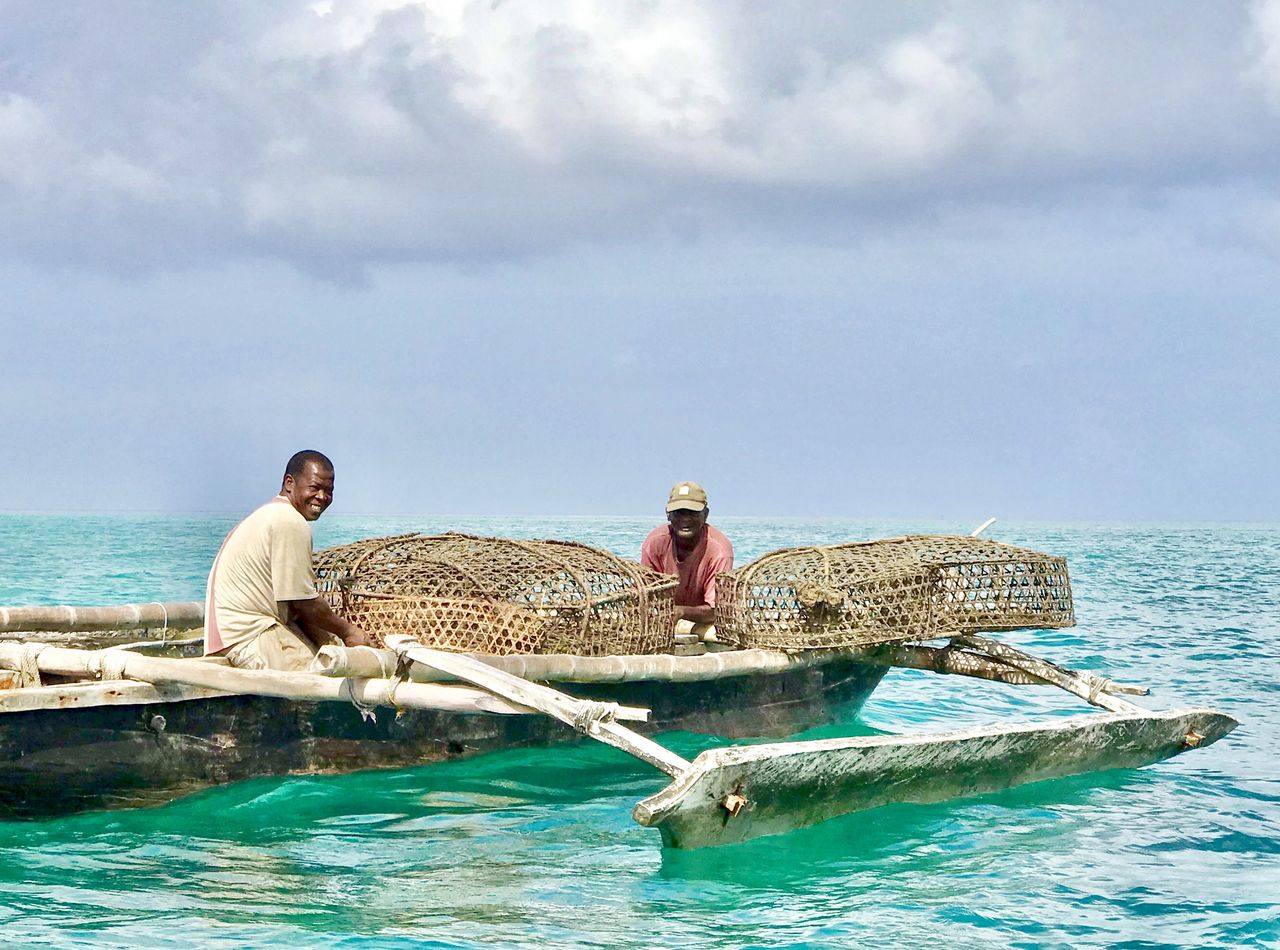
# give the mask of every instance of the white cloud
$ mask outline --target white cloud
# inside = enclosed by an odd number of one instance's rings
[[[123,10],[74,35],[59,31],[44,4],[19,5],[0,75],[0,211],[34,229],[30,238],[0,237],[0,252],[36,258],[71,243],[85,260],[113,263],[134,232],[168,232],[149,263],[229,256],[271,256],[325,269],[333,262],[500,257],[552,249],[570,243],[738,228],[883,226],[885,218],[981,200],[1051,202],[1094,184],[1154,195],[1191,177],[1242,178],[1272,175],[1276,125],[1251,121],[1258,108],[1240,81],[1240,50],[1251,36],[1261,45],[1254,72],[1274,94],[1280,83],[1280,3],[1259,3],[1235,18],[1185,5],[1154,20],[1105,4],[1071,8],[1038,2],[999,6],[962,2],[899,9],[808,4],[693,4],[671,0],[496,3],[461,0],[359,0],[210,8],[200,20],[161,6],[129,18]]]
[[[1273,105],[1280,109],[1280,0],[1256,0],[1251,9],[1254,31],[1256,58],[1249,72],[1250,77],[1262,85]]]

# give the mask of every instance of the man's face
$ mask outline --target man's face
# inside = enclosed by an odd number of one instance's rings
[[[309,521],[316,521],[329,506],[333,500],[334,474],[332,470],[319,467],[315,461],[310,461],[305,464],[302,474],[297,477],[286,475],[283,488],[283,493],[302,516]]]
[[[708,516],[708,509],[704,508],[700,512],[686,509],[678,509],[667,514],[669,524],[674,534],[679,540],[687,542],[695,542],[699,539]]]

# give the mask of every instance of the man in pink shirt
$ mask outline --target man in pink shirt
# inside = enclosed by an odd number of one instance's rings
[[[666,508],[668,524],[654,529],[643,542],[641,561],[648,568],[679,577],[674,597],[679,619],[696,624],[714,624],[715,575],[733,569],[733,552],[731,543],[723,533],[706,523],[709,513],[706,491],[695,482],[679,482],[672,488]]]

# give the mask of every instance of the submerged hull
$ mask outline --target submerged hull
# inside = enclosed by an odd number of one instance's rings
[[[371,722],[350,704],[300,701],[258,696],[220,696],[185,701],[111,704],[82,708],[11,711],[0,714],[0,819],[41,818],[88,810],[158,804],[203,788],[257,776],[328,773],[413,766],[506,748],[577,740],[574,729],[542,716],[469,714],[423,710],[379,710]],[[887,668],[853,660],[838,660],[821,666],[770,674],[751,674],[704,681],[559,684],[566,691],[586,698],[651,708],[651,721],[637,730],[651,733],[682,730],[733,738],[789,736],[804,729],[852,716],[878,684]]]

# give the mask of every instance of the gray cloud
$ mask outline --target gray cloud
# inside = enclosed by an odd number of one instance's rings
[[[1280,143],[1280,2],[1243,7],[1194,4],[937,3],[906,8],[814,3],[433,3],[396,0],[238,5],[49,3],[9,1],[0,68],[0,254],[40,264],[142,270],[264,258],[347,277],[376,262],[517,258],[568,246],[747,229],[796,231],[828,241],[921,219],[979,221],[1012,208],[1084,201],[1139,206],[1185,192],[1222,189],[1240,213],[1237,239],[1275,246],[1275,149]]]

